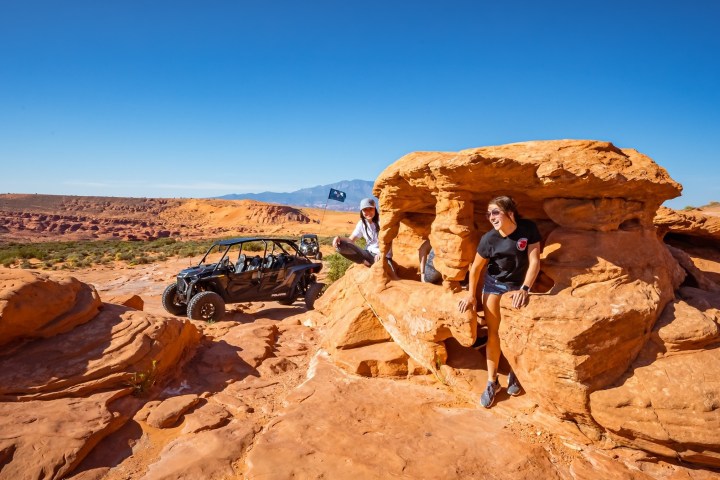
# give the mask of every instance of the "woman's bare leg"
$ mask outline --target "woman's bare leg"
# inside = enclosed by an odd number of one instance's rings
[[[486,350],[488,381],[493,382],[497,379],[497,369],[500,358],[501,350],[500,346],[499,329],[501,319],[500,306],[500,295],[492,294],[483,294],[483,309],[488,331],[488,341]]]

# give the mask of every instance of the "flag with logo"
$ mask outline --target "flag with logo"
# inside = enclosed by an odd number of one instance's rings
[[[331,188],[329,194],[328,199],[330,199],[335,200],[340,202],[344,202],[346,198],[346,193],[339,190],[338,190]]]

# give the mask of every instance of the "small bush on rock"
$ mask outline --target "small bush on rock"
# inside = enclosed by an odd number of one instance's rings
[[[352,262],[338,253],[334,253],[324,258],[329,265],[329,269],[327,277],[328,281],[331,283],[339,279],[344,275],[346,271],[352,264]]]

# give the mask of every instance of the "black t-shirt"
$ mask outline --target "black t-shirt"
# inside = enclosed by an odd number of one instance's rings
[[[529,266],[528,253],[528,246],[540,241],[541,237],[535,223],[525,219],[519,219],[515,231],[506,237],[502,237],[498,231],[493,229],[483,235],[478,246],[477,253],[489,260],[488,269],[488,274],[499,281],[512,284],[519,287],[524,280],[525,275]]]

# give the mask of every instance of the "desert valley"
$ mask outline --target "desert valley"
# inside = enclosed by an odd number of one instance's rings
[[[414,152],[391,164],[376,181],[374,193],[380,201],[382,250],[392,249],[400,280],[393,280],[381,264],[351,266],[339,280],[328,280],[333,250],[326,239],[351,233],[359,214],[237,200],[87,197],[28,194],[0,194],[0,247],[51,242],[147,242],[165,239],[181,242],[261,235],[295,238],[310,232],[322,237],[323,267],[317,279],[329,285],[311,311],[300,300],[288,306],[272,301],[228,304],[224,319],[211,323],[168,314],[160,297],[179,271],[199,261],[200,254],[166,257],[135,265],[119,259],[81,267],[29,258],[0,265],[0,479],[65,479],[82,480],[171,479],[403,478],[414,479],[702,479],[720,478],[720,204],[679,212],[660,206],[683,189],[661,167],[642,154],[604,142],[566,140],[523,143],[450,152]],[[526,308],[515,310],[503,298],[501,385],[512,367],[523,381],[524,393],[514,398],[502,391],[492,409],[477,406],[486,379],[484,351],[470,348],[478,333],[475,312],[458,313],[456,305],[479,238],[489,228],[484,217],[488,199],[500,193],[512,194],[525,217],[536,220],[543,238],[541,274]],[[417,247],[427,237],[434,244],[442,286],[419,282]]]

